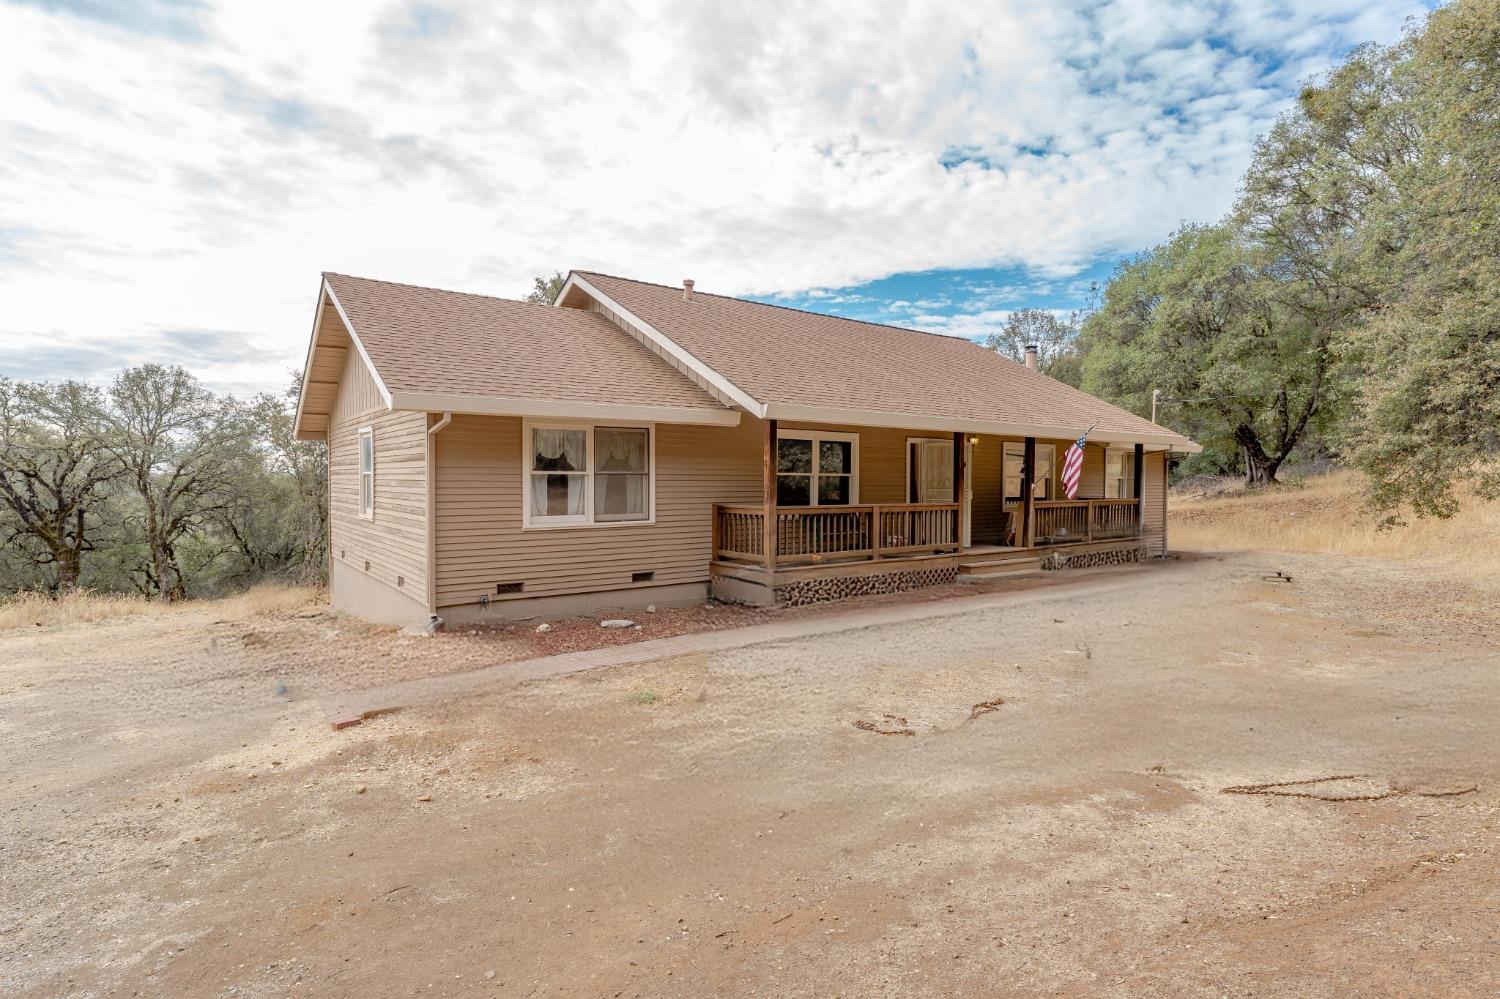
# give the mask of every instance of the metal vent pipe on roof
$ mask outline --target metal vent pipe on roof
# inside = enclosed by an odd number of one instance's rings
[[[682,283],[683,285],[683,301],[688,302],[693,301],[693,292],[695,283],[693,279],[684,279]]]
[[[1038,369],[1038,346],[1035,344],[1027,344],[1024,348],[1024,362],[1026,367],[1033,370]]]

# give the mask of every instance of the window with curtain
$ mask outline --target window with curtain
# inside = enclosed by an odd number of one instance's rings
[[[1019,503],[1021,499],[1025,442],[1005,442],[1003,456],[1004,494],[1006,503]],[[1052,475],[1056,452],[1055,445],[1038,443],[1036,447],[1035,466],[1035,481],[1033,487],[1033,499],[1043,501],[1052,499]]]
[[[529,455],[527,523],[537,526],[645,521],[651,518],[651,458],[650,429],[645,427],[557,426],[528,425]]]
[[[649,462],[648,430],[636,428],[600,428],[595,429],[595,519],[599,521],[645,520],[648,516]]]
[[[1105,468],[1105,498],[1133,499],[1135,452],[1133,448],[1110,448],[1106,449]]]
[[[359,431],[359,491],[361,515],[367,518],[373,518],[374,500],[374,479],[373,430],[366,428]]]
[[[783,506],[848,505],[854,502],[855,437],[851,435],[837,435],[810,433],[779,435],[777,443],[777,504]]]

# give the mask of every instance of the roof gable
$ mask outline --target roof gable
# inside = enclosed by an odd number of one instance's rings
[[[449,410],[479,413],[721,423],[737,423],[738,413],[703,390],[602,315],[504,299],[326,273],[323,286],[324,301],[309,357],[309,370],[321,364],[319,352],[331,346],[329,326],[338,316],[351,344],[366,358],[389,408],[400,410]],[[299,413],[320,402],[319,389],[305,380]]]

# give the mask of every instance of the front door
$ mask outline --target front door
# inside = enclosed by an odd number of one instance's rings
[[[913,458],[912,501],[920,503],[954,503],[953,445],[951,440],[932,439],[912,441]],[[972,459],[972,444],[966,444],[966,461],[971,473],[966,477],[964,493],[961,499],[963,531],[961,543],[964,548],[971,547]]]

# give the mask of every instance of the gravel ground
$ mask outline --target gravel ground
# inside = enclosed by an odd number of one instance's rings
[[[412,639],[317,612],[241,621],[141,619],[0,635],[0,994],[25,996],[792,995],[1494,995],[1500,992],[1500,871],[1496,862],[1500,711],[1496,611],[1486,596],[1415,567],[1343,558],[1256,555],[1182,561],[1076,578],[978,611],[592,671],[403,711],[333,734],[317,696],[349,685],[439,674],[536,654],[521,630]]]

